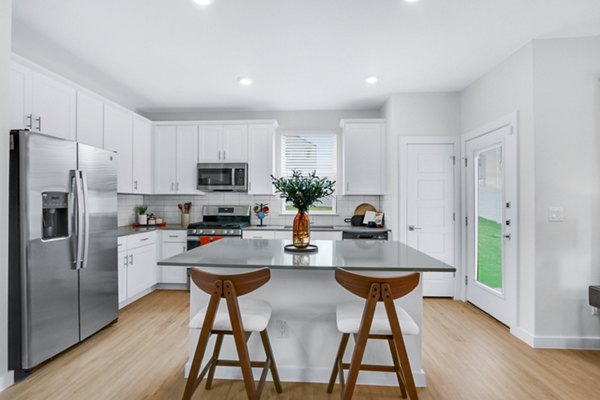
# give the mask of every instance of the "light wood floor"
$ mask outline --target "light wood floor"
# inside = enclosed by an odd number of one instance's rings
[[[524,399],[547,400],[558,399],[583,400],[600,398],[600,351],[533,350],[511,335],[507,329],[469,304],[443,299],[425,299],[423,332],[424,342],[424,368],[427,374],[428,388],[419,389],[420,399],[467,400]],[[119,322],[37,369],[33,375],[0,394],[0,400],[75,399],[179,399],[184,387],[183,366],[187,356],[187,333],[188,294],[184,292],[156,291],[121,311]],[[339,399],[339,391],[327,396],[323,384],[284,383],[284,393],[277,396],[271,384],[266,385],[263,398],[280,400]],[[242,382],[217,381],[211,391],[198,390],[195,398],[220,400],[245,398]],[[395,388],[358,386],[354,399],[400,399],[399,390]]]

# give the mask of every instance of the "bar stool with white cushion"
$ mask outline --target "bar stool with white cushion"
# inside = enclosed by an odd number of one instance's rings
[[[270,269],[264,268],[251,272],[234,275],[217,275],[192,267],[191,276],[194,284],[211,296],[208,304],[193,317],[189,324],[190,328],[200,329],[200,334],[183,397],[184,400],[189,400],[207,373],[206,389],[210,389],[217,366],[241,367],[246,393],[249,400],[256,400],[260,398],[269,369],[271,372],[276,391],[281,394],[282,390],[267,331],[267,327],[272,313],[272,306],[265,301],[254,299],[237,299],[259,288],[270,280]],[[259,332],[266,356],[265,362],[254,362],[250,360],[246,343],[253,332]],[[239,360],[220,360],[219,356],[224,335],[233,335]],[[213,334],[217,335],[212,356],[200,373],[200,367],[205,353],[209,338]],[[258,385],[255,384],[252,372],[253,367],[263,368]],[[223,297],[226,304],[218,306]]]
[[[336,281],[349,291],[366,300],[341,303],[337,305],[336,312],[337,327],[342,336],[327,390],[328,394],[332,392],[338,375],[341,387],[341,399],[348,400],[352,398],[359,371],[395,372],[403,399],[407,397],[407,391],[411,400],[418,399],[407,352],[405,347],[403,335],[419,335],[419,327],[407,312],[401,307],[395,304],[394,300],[406,295],[418,286],[420,277],[418,273],[390,278],[372,277],[356,274],[338,267],[335,274]],[[368,339],[386,340],[389,346],[394,366],[361,364]],[[356,343],[350,364],[343,363],[343,358],[350,335],[354,335]],[[343,370],[349,370],[346,383]]]

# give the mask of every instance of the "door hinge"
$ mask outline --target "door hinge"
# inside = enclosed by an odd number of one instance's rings
[[[468,275],[466,275],[465,278],[465,285],[468,285]]]

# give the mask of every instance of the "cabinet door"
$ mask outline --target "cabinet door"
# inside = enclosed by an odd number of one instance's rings
[[[78,90],[77,95],[77,124],[76,122],[77,141],[82,143],[101,148],[103,147],[104,127],[104,108],[103,101],[99,98],[84,92]]]
[[[249,125],[248,130],[248,193],[256,195],[273,195],[273,187],[271,179],[271,175],[275,173],[275,128],[271,125]]]
[[[129,253],[129,263],[127,269],[127,291],[128,299],[152,287],[156,282],[156,249],[155,245],[149,245],[130,250]]]
[[[117,152],[118,168],[117,166],[118,182],[117,192],[121,193],[132,193],[132,176],[133,126],[133,118],[131,114],[124,110],[119,109],[111,105],[105,104],[104,109],[104,148],[110,150]]]
[[[187,269],[183,267],[162,266],[161,269],[161,283],[172,283],[183,284],[187,283]],[[186,251],[186,242],[163,242],[162,247],[162,254],[161,258],[164,259],[180,254]]]
[[[177,126],[177,164],[176,168],[177,172],[176,187],[177,194],[197,194],[202,192],[197,191],[197,185],[198,141],[198,128],[195,124],[190,126]]]
[[[128,255],[126,251],[118,252],[118,300],[119,304],[123,302],[127,299],[127,273],[128,259]]]
[[[134,117],[133,122],[133,153],[132,186],[133,192],[148,194],[152,193],[152,130],[151,123],[140,118]]]
[[[33,118],[31,114],[32,76],[32,71],[24,66],[13,62],[10,66],[10,129],[32,129]]]
[[[72,140],[76,140],[76,90],[72,87],[64,83],[38,72],[34,71],[32,83],[32,112],[34,116],[33,126],[33,130],[64,139]]]
[[[247,162],[248,158],[247,152],[248,140],[248,130],[246,125],[226,125],[223,127],[222,144],[222,160],[228,162]]]
[[[218,162],[222,161],[222,155],[221,146],[223,131],[223,126],[219,125],[209,125],[203,126],[199,126],[198,155],[199,162]]]
[[[155,126],[154,131],[154,193],[159,194],[166,194],[175,193],[177,144],[177,131],[175,126]]]
[[[344,127],[343,136],[343,148],[344,172],[343,193],[347,195],[377,195],[384,194],[385,169],[384,165],[385,155],[385,150],[384,145],[385,137],[383,124],[379,123],[374,124],[362,123],[348,124]]]
[[[247,231],[245,229],[242,233],[242,238],[245,239],[275,239],[275,231]]]

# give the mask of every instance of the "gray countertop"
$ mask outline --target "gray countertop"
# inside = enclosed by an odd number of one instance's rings
[[[310,242],[319,246],[319,252],[310,254],[287,253],[283,248],[285,244],[290,244],[290,240],[279,240],[226,238],[161,261],[157,264],[163,266],[190,267],[258,268],[267,266],[273,269],[305,270],[309,271],[332,270],[341,267],[349,270],[378,271],[454,272],[456,269],[415,249],[396,241],[358,240],[334,241],[326,240]]]
[[[155,226],[145,227],[137,227],[135,228],[130,225],[118,227],[118,237],[131,235],[146,232],[160,230],[181,230],[186,231],[187,227],[183,227],[179,224],[167,224],[166,226],[160,227]]]
[[[355,226],[345,225],[341,226],[325,227],[317,225],[315,226],[311,226],[310,229],[314,231],[339,231],[346,232],[367,233],[365,232],[376,233],[388,232],[391,230],[387,228],[370,228],[366,226]],[[244,231],[290,231],[293,229],[289,226],[275,225],[268,225],[263,227],[259,227],[254,225],[243,228]]]

